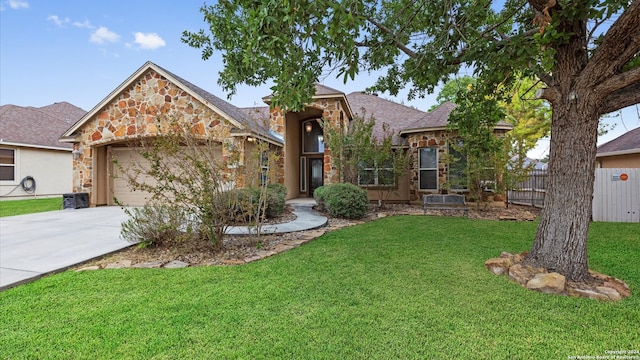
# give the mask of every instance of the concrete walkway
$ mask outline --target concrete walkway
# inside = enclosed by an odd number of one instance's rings
[[[263,225],[261,229],[261,234],[271,234],[295,232],[309,230],[325,226],[328,222],[327,218],[315,212],[312,208],[315,204],[314,198],[300,198],[286,201],[293,208],[293,212],[296,216],[295,220],[287,223],[268,225]],[[228,228],[225,234],[234,235],[248,235],[256,233],[256,228],[245,226],[237,226]]]
[[[121,224],[128,217],[120,207],[111,206],[82,209],[72,209],[0,218],[0,291],[27,282],[32,281],[52,272],[61,271],[75,265],[127,247],[132,245],[119,237]],[[327,222],[327,218],[316,213],[311,209],[315,203],[313,199],[295,199],[287,202],[293,209],[296,219],[288,223],[272,225],[265,225],[262,229],[262,234],[267,234],[303,231],[324,226]],[[229,229],[228,234],[241,235],[249,235],[251,230],[247,227],[236,227]]]

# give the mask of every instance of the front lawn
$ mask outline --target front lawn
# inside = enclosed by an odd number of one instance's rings
[[[56,210],[62,210],[62,197],[55,197],[53,198],[30,199],[26,200],[10,200],[0,201],[0,217],[19,215]]]
[[[301,247],[268,259],[240,266],[175,269],[139,269],[66,272],[0,292],[0,357],[13,359],[32,358],[63,359],[74,358],[247,359],[264,358],[317,359],[422,359],[445,358],[484,359],[566,359],[571,356],[607,356],[606,352],[640,350],[640,260],[640,224],[593,223],[589,245],[590,265],[593,269],[625,280],[632,289],[632,297],[617,303],[547,295],[526,290],[484,269],[484,261],[505,251],[518,252],[529,249],[537,224],[438,217],[407,216],[386,218],[329,233]]]

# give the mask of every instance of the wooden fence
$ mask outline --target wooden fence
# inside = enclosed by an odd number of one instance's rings
[[[543,208],[545,193],[546,195],[548,172],[545,170],[533,169],[529,173],[522,182],[518,183],[511,189],[507,191],[507,198],[506,200],[508,204],[514,204],[532,206]]]

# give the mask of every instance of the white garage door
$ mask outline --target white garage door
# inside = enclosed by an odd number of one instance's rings
[[[112,194],[121,204],[129,206],[143,206],[151,196],[148,192],[137,190],[133,190],[127,181],[126,176],[123,176],[123,170],[129,174],[136,174],[132,169],[137,168],[141,165],[143,166],[147,164],[146,160],[139,154],[138,150],[130,148],[111,148],[112,158],[122,167],[121,171],[118,165],[112,163],[113,168],[112,187]],[[153,179],[147,176],[142,175],[138,175],[136,181],[152,184],[154,183]]]

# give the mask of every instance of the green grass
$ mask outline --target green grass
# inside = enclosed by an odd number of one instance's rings
[[[43,358],[52,359],[86,358],[93,359],[153,358],[158,359],[248,359],[272,358],[309,359],[566,359],[570,356],[604,356],[607,350],[640,350],[640,260],[640,224],[593,223],[589,242],[590,268],[627,280],[634,295],[617,303],[548,295],[525,290],[504,277],[495,276],[483,268],[484,261],[504,251],[518,252],[529,249],[536,224],[418,216],[391,217],[333,232],[289,252],[244,266],[173,269],[127,269],[77,273],[69,271],[0,292],[0,357],[11,359]]]
[[[62,197],[55,197],[53,198],[47,198],[23,200],[10,200],[0,201],[0,217],[19,215],[42,212],[57,210],[62,210]]]

